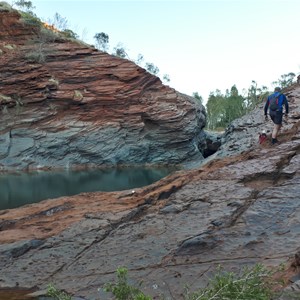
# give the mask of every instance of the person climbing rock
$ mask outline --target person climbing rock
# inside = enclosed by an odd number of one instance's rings
[[[281,89],[280,87],[276,87],[274,91],[274,93],[269,96],[268,97],[264,107],[264,111],[266,122],[268,119],[268,108],[270,117],[274,124],[274,127],[272,133],[272,144],[274,144],[278,142],[277,137],[279,132],[282,125],[283,113],[283,106],[285,106],[285,117],[288,117],[289,109],[288,101],[286,97],[282,92],[281,94]]]

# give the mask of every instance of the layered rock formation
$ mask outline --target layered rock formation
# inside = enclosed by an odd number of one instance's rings
[[[163,85],[158,77],[152,75],[129,60],[119,58],[99,51],[92,47],[75,40],[68,39],[47,29],[35,19],[21,18],[19,13],[2,5],[0,9],[0,100],[1,113],[0,124],[0,168],[4,170],[90,166],[125,164],[175,164],[203,158],[197,147],[201,130],[205,125],[205,109],[191,97],[181,94],[169,87]]]
[[[294,86],[290,91],[291,114],[288,125],[284,126],[279,138],[281,143],[273,147],[268,140],[260,146],[256,138],[248,151],[225,158],[213,160],[198,169],[177,172],[150,186],[132,191],[109,193],[87,193],[72,197],[64,197],[17,209],[4,211],[0,214],[0,268],[0,286],[44,289],[52,281],[56,286],[84,299],[110,299],[110,295],[98,289],[105,283],[113,280],[115,271],[120,265],[129,268],[129,276],[136,285],[143,279],[142,290],[156,299],[163,295],[167,299],[183,299],[184,285],[189,285],[191,290],[205,286],[219,264],[227,270],[239,271],[243,266],[261,263],[271,267],[285,266],[282,276],[289,292],[297,293],[298,267],[295,255],[299,251],[300,185],[300,112],[300,86]],[[241,138],[233,132],[227,134],[228,143],[239,143]],[[285,296],[278,295],[278,299],[292,299]]]
[[[262,107],[258,107],[253,113],[234,122],[225,133],[221,149],[202,166],[194,170],[177,172],[150,186],[130,191],[107,193],[85,193],[72,197],[63,197],[20,208],[0,212],[0,288],[29,288],[42,293],[50,282],[81,299],[111,299],[110,295],[98,289],[105,283],[113,280],[116,269],[121,266],[128,267],[131,283],[137,284],[143,279],[142,290],[156,299],[184,299],[184,286],[188,284],[191,290],[205,286],[219,264],[227,270],[238,272],[243,266],[262,263],[269,267],[282,265],[286,266],[280,275],[285,281],[281,288],[299,295],[299,280],[300,156],[300,86],[295,84],[286,93],[289,97],[291,112],[288,123],[283,126],[278,145],[272,146],[269,140],[262,145],[258,144],[258,133],[263,129],[271,131],[272,123],[264,123]],[[42,138],[44,142],[51,136],[60,145],[60,134],[79,124],[68,112],[72,111],[85,124],[96,122],[86,117],[94,116],[99,108],[95,99],[81,105],[72,104],[86,100],[53,98],[56,110],[50,118],[47,100],[42,100],[38,106],[38,92],[33,88],[28,88],[23,91],[31,91],[32,98],[22,96],[23,101],[28,98],[28,118],[15,119],[11,132],[7,129],[10,125],[1,126],[2,141],[0,145],[2,162],[21,152],[12,141],[8,152],[3,151],[3,141],[13,140],[15,132],[26,133],[37,132],[35,142]],[[162,90],[168,92],[172,90],[162,86],[156,78],[137,68],[137,72],[142,72],[147,77],[154,80],[148,88],[144,86],[141,98],[155,106],[150,100]],[[116,67],[133,65],[128,62],[91,50],[94,55],[116,62]],[[11,99],[2,98],[7,107],[16,105],[18,98],[9,94]],[[57,90],[53,87],[46,92],[55,95],[59,91],[68,96],[67,89]],[[282,300],[292,299],[292,294],[277,296]],[[115,107],[113,116],[118,117],[122,108]],[[19,140],[19,148],[29,145],[25,140]],[[90,114],[78,113],[85,106]],[[29,108],[34,108],[37,114],[29,113]],[[8,59],[7,63],[11,65],[17,61]],[[152,110],[145,105],[148,115]],[[161,129],[152,128],[157,134]],[[41,131],[36,128],[44,128],[44,136]],[[173,92],[176,97],[185,97]],[[130,105],[128,112],[134,113]]]

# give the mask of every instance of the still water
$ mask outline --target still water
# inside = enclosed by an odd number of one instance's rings
[[[14,174],[0,174],[0,210],[14,208],[48,199],[79,194],[83,192],[106,191],[117,191],[141,187],[145,186],[157,181],[175,171],[175,168],[135,168],[125,169],[120,169],[93,170],[77,171],[51,172],[37,172]]]

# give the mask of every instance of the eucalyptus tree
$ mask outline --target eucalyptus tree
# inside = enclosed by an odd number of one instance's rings
[[[152,63],[147,62],[145,65],[146,70],[150,73],[154,75],[158,75],[160,70],[159,69],[159,68]]]
[[[202,104],[203,104],[203,100],[202,96],[200,96],[198,92],[193,92],[192,97],[193,95],[193,98],[197,99],[197,101],[201,103]]]
[[[142,54],[138,54],[138,56],[136,60],[135,59],[135,63],[138,65],[141,65],[142,64],[144,60],[144,56]]]
[[[166,82],[170,82],[170,76],[168,74],[164,74],[163,77],[163,82],[168,83]]]
[[[58,13],[56,12],[52,20],[50,19],[49,18],[48,23],[52,25],[57,29],[60,31],[64,31],[68,29],[68,23],[67,18],[62,16]]]
[[[239,117],[240,117],[245,114],[246,110],[246,106],[245,99],[242,95],[239,94],[238,90],[235,85],[233,87],[232,85],[230,92],[225,95],[225,113],[223,117],[223,123],[227,126],[230,122]]]
[[[165,84],[166,83],[170,82],[170,78],[168,74],[165,74],[161,75],[160,72],[159,68],[155,65],[153,63],[147,62],[145,64],[145,69],[150,73],[158,77],[161,77],[162,75],[162,80]]]
[[[35,8],[32,3],[32,1],[20,0],[16,1],[14,1],[12,2],[12,6],[15,5],[19,7],[21,9],[27,9],[25,10],[30,11]]]
[[[252,110],[260,103],[264,101],[264,100],[268,95],[268,88],[265,86],[258,87],[258,85],[256,81],[252,80],[251,86],[248,89],[248,91],[246,101],[247,109],[248,111]]]
[[[109,47],[109,38],[108,34],[107,34],[103,32],[99,32],[101,33],[96,33],[94,36],[95,41],[96,39],[96,48],[102,51],[107,52],[107,51]]]
[[[208,98],[207,105],[206,103],[207,117],[207,127],[210,129],[215,129],[218,127],[223,127],[223,125],[222,121],[225,110],[224,101],[224,97],[221,93],[221,91],[217,89],[215,92],[211,92]]]
[[[243,96],[239,94],[238,90],[234,84],[229,91],[228,88],[224,96],[218,89],[214,92],[210,93],[207,104],[206,105],[208,122],[207,123],[209,129],[213,129],[224,128],[232,121],[237,118],[245,114],[247,107],[245,100]]]
[[[294,81],[296,74],[295,74],[291,72],[290,73],[281,75],[281,77],[276,81],[272,82],[272,83],[274,86],[278,86],[282,88],[286,88],[292,85]]]
[[[129,58],[128,53],[127,55],[126,49],[122,43],[118,43],[117,46],[114,47],[114,50],[112,54],[113,55],[117,56],[121,58]]]

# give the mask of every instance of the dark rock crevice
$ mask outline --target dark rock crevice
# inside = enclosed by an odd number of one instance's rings
[[[198,147],[204,158],[206,158],[212,155],[217,152],[220,147],[222,143],[222,141],[223,133],[220,133],[205,131],[204,130],[200,132],[199,137],[200,143],[199,141]]]

